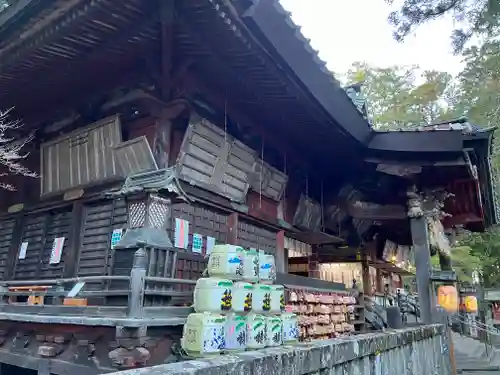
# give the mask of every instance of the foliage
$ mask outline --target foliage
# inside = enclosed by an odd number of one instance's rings
[[[490,42],[485,44],[480,47],[473,47],[464,51],[464,60],[466,63],[464,70],[460,73],[459,78],[461,89],[461,96],[459,104],[473,122],[487,126],[496,126],[500,121],[500,42]]]
[[[14,1],[10,0],[0,0],[0,11],[2,11],[9,7],[10,6],[11,6]]]
[[[363,89],[368,101],[368,107],[369,115],[376,128],[382,130],[414,127],[450,117],[448,102],[454,95],[450,96],[452,88],[452,76],[447,73],[434,71],[425,71],[419,76],[417,66],[408,67],[396,66],[385,68],[372,67],[365,63],[357,62],[347,73],[347,81],[351,84],[360,81],[364,83]]]
[[[456,272],[459,280],[467,282],[472,283],[472,274],[474,271],[481,270],[482,266],[482,262],[481,258],[474,253],[471,247],[467,246],[460,246],[452,249],[452,259],[451,259],[453,268]],[[439,256],[435,255],[437,256],[432,257],[431,261],[433,268],[440,269]]]
[[[10,121],[8,117],[9,115],[9,111],[4,112],[0,112],[0,164],[3,168],[0,167],[5,172],[0,172],[0,177],[4,177],[8,175],[18,175],[30,177],[37,177],[37,174],[22,165],[22,160],[28,156],[28,153],[22,153],[23,148],[33,139],[33,135],[17,139],[11,134],[20,128],[21,124],[17,121]],[[12,184],[4,182],[0,182],[0,188],[13,191],[15,188]]]
[[[398,127],[402,127],[415,122],[415,118],[407,115],[407,98],[414,82],[414,67],[407,68],[403,67],[375,68],[369,66],[365,63],[355,63],[352,68],[347,74],[347,79],[349,84],[360,82],[364,82],[363,91],[369,102],[368,108],[369,116],[372,120],[379,128]]]
[[[464,55],[465,67],[458,77],[458,81],[459,91],[456,97],[455,110],[466,114],[472,123],[479,124],[484,127],[497,127],[500,123],[500,41],[484,43],[481,47],[472,47],[464,51]],[[500,139],[498,135],[494,139],[493,146],[492,165],[497,174],[500,170]],[[498,175],[496,181],[499,181]]]
[[[418,67],[402,67],[396,66],[385,68],[372,67],[365,63],[355,63],[346,76],[350,83],[363,81],[370,116],[375,128],[389,130],[413,127],[426,123],[451,119],[466,115],[473,124],[485,127],[497,126],[500,122],[500,42],[490,41],[482,46],[469,48],[464,51],[465,67],[456,78],[444,72],[426,71],[419,75]],[[486,286],[500,286],[500,227],[483,234],[470,234],[461,240],[461,246],[452,252],[452,262],[462,281],[471,281],[472,271],[476,269],[482,270],[483,280]],[[500,135],[494,138],[492,163],[495,171],[500,171]],[[440,262],[437,257],[433,261],[436,265]]]
[[[495,37],[500,35],[500,2],[496,0],[404,0],[399,9],[391,13],[389,17],[389,21],[394,27],[394,37],[400,41],[413,32],[415,28],[424,23],[430,21],[448,14],[453,16],[458,23],[458,27],[452,33],[452,41],[456,53],[462,51],[467,41],[472,37],[476,35],[490,38]],[[395,0],[386,0],[387,3],[393,4]]]
[[[482,281],[485,287],[500,286],[500,232],[497,227],[484,234],[480,233],[469,233],[461,242],[468,245],[471,249],[471,254],[480,259]]]

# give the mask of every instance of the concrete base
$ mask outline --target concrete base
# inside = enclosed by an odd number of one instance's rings
[[[283,374],[318,375],[367,375],[399,375],[403,374],[422,375],[436,374],[451,375],[451,363],[446,328],[441,325],[431,325],[362,335],[341,339],[318,341],[291,346],[287,346],[247,352],[236,355],[223,355],[216,358],[191,361],[121,372],[115,375],[253,375],[268,374],[279,375]]]

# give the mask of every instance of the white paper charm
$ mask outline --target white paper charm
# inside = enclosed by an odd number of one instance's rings
[[[28,242],[23,242],[20,246],[18,257],[18,259],[25,259],[27,254],[28,244]]]
[[[58,237],[56,238],[55,238],[52,245],[52,249],[49,263],[52,264],[59,264],[61,260],[62,253],[64,245],[65,237]]]
[[[177,218],[175,220],[175,247],[183,249],[187,249],[188,245],[189,233],[189,223],[188,221]]]

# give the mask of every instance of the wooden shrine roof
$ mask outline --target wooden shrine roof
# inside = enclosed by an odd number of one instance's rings
[[[303,154],[311,154],[318,162],[330,165],[341,155],[353,156],[371,134],[370,125],[362,117],[333,76],[325,71],[307,42],[299,34],[287,15],[275,3],[268,9],[261,1],[251,13],[248,8],[238,10],[222,0],[190,0],[175,2],[175,16],[173,38],[175,64],[193,60],[192,69],[205,85],[227,97],[232,104],[251,116],[253,121],[263,123],[282,139],[291,143]],[[16,107],[17,113],[28,122],[30,118],[52,110],[67,107],[95,92],[103,92],[106,85],[112,86],[119,75],[130,75],[135,71],[153,71],[159,67],[161,35],[161,23],[158,0],[51,0],[44,2],[33,0],[21,0],[0,14],[0,36],[4,36],[0,49],[0,107],[5,108]],[[278,50],[274,49],[280,35],[286,43],[290,43],[291,50]],[[265,20],[264,13],[271,17],[269,22],[280,29],[273,31]]]
[[[366,157],[394,157],[398,160],[419,158],[435,160],[454,158],[466,148],[481,149],[490,142],[491,134],[471,134],[455,131],[375,132],[361,115],[277,0],[262,1],[250,0],[176,0],[172,37],[174,70],[191,60],[190,68],[196,77],[240,111],[248,115],[253,123],[260,123],[279,139],[292,145],[297,153],[322,170],[341,173],[353,173],[354,167],[345,168],[346,161],[362,164]],[[39,118],[58,109],[69,108],[91,96],[116,87],[118,80],[147,72],[154,76],[160,73],[162,21],[160,17],[160,0],[18,0],[0,14],[0,108],[16,107],[17,114],[29,124],[30,118]],[[484,167],[480,174],[483,203],[491,205],[485,211],[488,216],[494,212],[491,185],[491,171]],[[489,155],[481,154],[478,158],[487,159]]]

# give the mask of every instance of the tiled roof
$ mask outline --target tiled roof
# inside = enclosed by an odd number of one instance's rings
[[[367,144],[371,135],[371,126],[355,106],[331,71],[327,67],[325,62],[319,58],[318,51],[312,48],[310,41],[303,34],[300,27],[294,23],[291,17],[291,13],[285,10],[278,0],[251,0],[254,5],[240,16],[243,21],[280,65],[301,80],[302,86],[307,89],[316,100],[344,130],[361,143]]]

